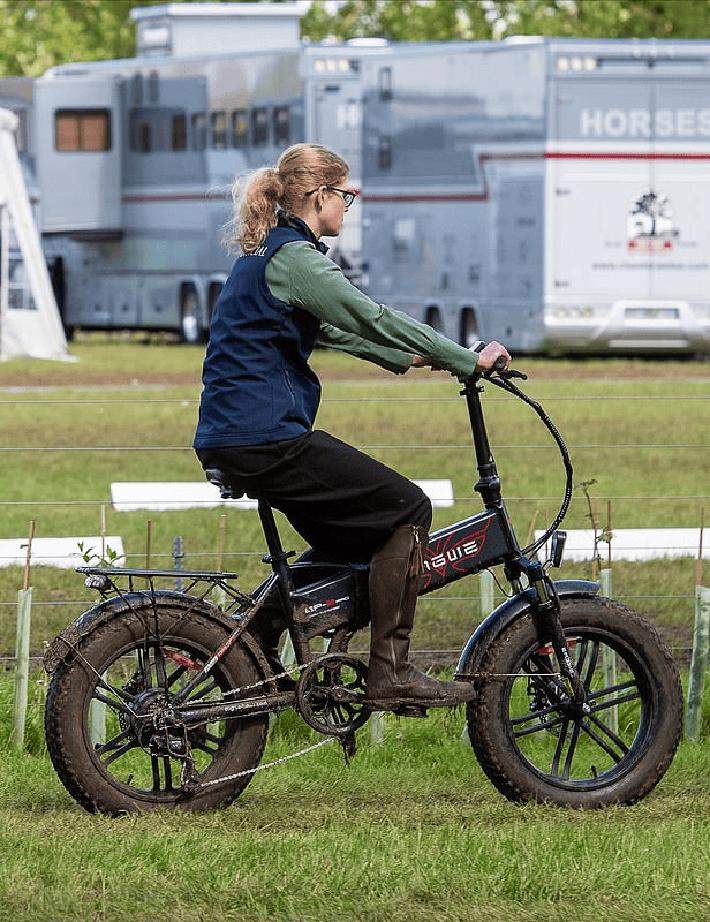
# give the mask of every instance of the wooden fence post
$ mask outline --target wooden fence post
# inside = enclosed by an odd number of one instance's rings
[[[151,569],[151,555],[152,533],[152,522],[149,518],[146,523],[146,533],[145,556],[145,569]]]
[[[24,746],[24,738],[28,693],[32,590],[30,584],[31,551],[36,525],[33,519],[30,524],[23,578],[23,588],[18,591],[18,598],[15,651],[15,671],[12,742],[15,748],[21,751]]]
[[[700,730],[702,718],[702,702],[708,658],[708,650],[710,627],[710,589],[700,586],[696,586],[695,593],[695,615],[692,657],[689,678],[687,701],[686,726],[686,739],[696,739]]]
[[[179,571],[183,569],[182,563],[184,558],[183,545],[183,541],[181,536],[175,536],[173,540],[173,562],[175,571]],[[181,577],[177,577],[175,580],[175,589],[179,592],[181,592],[183,588],[183,582]]]

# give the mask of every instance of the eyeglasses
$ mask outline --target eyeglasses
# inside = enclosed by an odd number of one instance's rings
[[[358,190],[346,190],[330,185],[324,185],[317,188],[306,193],[306,197],[318,192],[322,188],[339,193],[343,200],[346,208],[349,208],[360,194]]]

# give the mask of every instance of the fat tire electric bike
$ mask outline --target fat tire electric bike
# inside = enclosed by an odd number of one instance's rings
[[[103,599],[66,628],[48,647],[43,661],[50,676],[45,715],[46,742],[55,770],[72,797],[88,811],[114,814],[164,808],[200,810],[230,805],[260,769],[271,715],[292,708],[323,738],[295,756],[337,739],[349,758],[355,753],[355,733],[371,716],[366,703],[367,663],[347,650],[353,635],[368,623],[368,566],[324,562],[309,550],[296,561],[282,547],[271,506],[257,497],[272,573],[249,595],[235,588],[236,572],[180,571],[189,584],[180,593],[154,587],[157,579],[175,576],[175,571],[92,566],[77,568]],[[566,533],[559,530],[572,496],[572,466],[563,439],[541,406],[511,381],[526,376],[499,368],[486,375],[488,382],[520,398],[536,412],[557,443],[567,473],[564,498],[554,522],[527,548],[520,547],[507,512],[487,435],[480,396],[485,378],[473,374],[463,385],[472,432],[483,511],[431,533],[419,595],[500,564],[511,592],[475,630],[461,652],[454,678],[474,682],[477,696],[466,706],[467,729],[475,757],[498,790],[509,800],[547,802],[581,809],[634,803],[650,792],[670,765],[682,732],[682,702],[678,670],[669,650],[650,621],[621,603],[599,596],[599,584],[584,580],[551,580],[548,570],[561,564]],[[263,605],[277,606],[285,620],[297,662],[291,670],[275,673],[250,625]],[[221,471],[207,472],[226,498],[235,498],[232,487]],[[227,601],[220,608],[210,600],[216,586]],[[419,710],[403,708],[403,716],[427,716]],[[103,705],[102,724],[93,718],[97,704]],[[550,543],[550,557],[541,562],[540,551]]]

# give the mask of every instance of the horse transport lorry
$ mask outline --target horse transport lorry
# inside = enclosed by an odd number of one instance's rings
[[[376,39],[314,44],[301,42],[298,4],[186,4],[133,9],[138,34],[135,59],[58,65],[32,83],[31,101],[0,79],[0,104],[21,111],[28,181],[36,187],[36,212],[65,328],[174,330],[192,342],[205,336],[212,309],[233,261],[219,241],[231,211],[230,186],[235,176],[276,160],[282,149],[304,139],[340,150],[352,165],[350,183],[362,190],[331,253],[351,279],[374,298],[427,322],[463,344],[496,337],[517,351],[707,352],[710,347],[710,298],[704,285],[710,260],[710,222],[706,216],[710,190],[710,42],[522,38],[493,42],[391,43]]]

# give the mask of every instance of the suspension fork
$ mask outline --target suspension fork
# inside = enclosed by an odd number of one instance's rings
[[[526,569],[529,581],[536,594],[534,613],[542,639],[551,642],[563,675],[568,681],[573,691],[573,701],[579,704],[585,700],[585,688],[570,656],[561,622],[559,598],[551,581],[538,560],[533,560]]]

